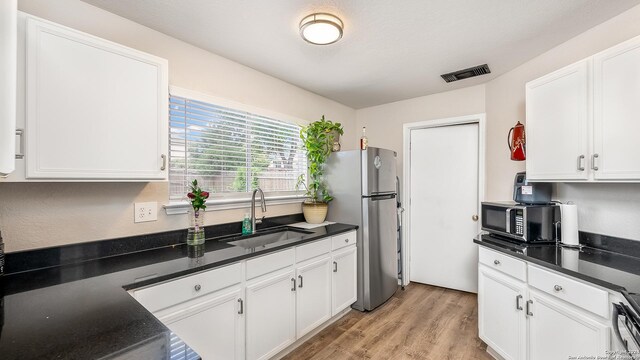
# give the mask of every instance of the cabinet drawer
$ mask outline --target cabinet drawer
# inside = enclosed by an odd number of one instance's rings
[[[332,239],[332,250],[336,250],[350,245],[356,244],[357,238],[356,231],[352,231],[352,232],[345,233],[333,236]]]
[[[256,258],[248,260],[246,264],[246,274],[247,280],[249,280],[268,273],[293,265],[294,261],[294,248],[281,251]]]
[[[199,273],[143,289],[134,291],[134,297],[146,308],[150,311],[153,312],[194,299],[241,282],[242,280],[241,263],[231,265]]]
[[[523,261],[498,252],[483,247],[479,247],[479,262],[489,267],[497,270],[522,281],[526,281],[526,263]]]
[[[528,265],[529,279],[529,285],[551,295],[568,302],[574,305],[601,316],[607,319],[609,314],[608,293],[605,291],[562,275],[547,271],[537,267]]]
[[[305,260],[310,259],[317,256],[331,252],[331,238],[327,238],[320,240],[316,241],[296,247],[295,249],[296,253],[296,262],[301,262]]]

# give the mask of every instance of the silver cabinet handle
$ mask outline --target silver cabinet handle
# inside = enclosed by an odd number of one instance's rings
[[[522,295],[518,295],[516,298],[516,309],[519,310],[523,310],[523,308],[520,303],[520,301],[523,297]]]
[[[531,316],[535,315],[530,311],[530,305],[534,304],[532,300],[528,300],[526,303],[526,314],[527,316]]]
[[[198,284],[194,286],[195,291],[197,292],[201,290],[201,286],[202,285]]]
[[[598,171],[599,168],[598,167],[596,164],[596,159],[598,159],[599,155],[600,154],[593,154],[592,156],[592,160],[591,167],[594,171]]]
[[[344,241],[345,241],[346,244],[347,242],[348,244],[349,240],[347,237]]]
[[[500,261],[496,259],[495,261],[494,259],[494,264],[497,265],[499,265],[501,262]]]
[[[16,129],[15,135],[20,137],[19,153],[15,154],[15,159],[22,159],[25,157],[24,142],[24,129]]]
[[[557,292],[559,292],[563,290],[562,286],[558,285],[554,285],[554,290]]]
[[[472,214],[472,219],[475,223],[476,222],[479,220],[479,216],[474,214],[473,216]]]
[[[299,288],[303,288],[303,279],[302,275],[298,275],[299,281],[300,279]]]
[[[336,261],[333,261],[333,268],[334,266],[333,271],[334,273],[338,271],[338,265]]]
[[[292,285],[291,290],[291,291],[295,292],[296,290],[296,280],[295,278],[291,278]]]
[[[243,314],[244,312],[243,301],[240,297],[238,300],[239,306],[238,314]]]
[[[584,171],[585,169],[584,163],[585,155],[581,155],[578,157],[577,164],[578,162],[577,169],[580,171]]]
[[[162,161],[162,165],[160,169],[162,171],[164,171],[166,168],[166,164],[167,156],[164,154],[161,155]]]

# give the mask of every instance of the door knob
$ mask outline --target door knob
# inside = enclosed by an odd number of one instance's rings
[[[473,215],[472,218],[473,221],[476,222],[479,220],[479,216],[477,215]]]

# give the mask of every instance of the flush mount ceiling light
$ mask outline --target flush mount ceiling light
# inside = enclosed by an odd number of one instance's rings
[[[343,36],[343,22],[336,16],[326,13],[314,13],[303,18],[299,25],[300,33],[303,39],[311,44],[320,45],[327,45],[337,42]]]

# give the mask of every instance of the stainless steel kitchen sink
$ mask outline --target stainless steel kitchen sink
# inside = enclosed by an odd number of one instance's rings
[[[290,228],[287,228],[276,231],[268,231],[264,233],[256,233],[240,240],[229,241],[228,244],[237,246],[248,249],[263,247],[280,242],[287,242],[300,239],[305,235],[313,233],[312,232]]]

